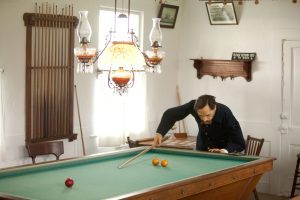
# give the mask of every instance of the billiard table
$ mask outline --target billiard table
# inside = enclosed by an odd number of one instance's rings
[[[147,147],[139,147],[120,151],[99,154],[68,160],[64,160],[56,162],[29,166],[24,166],[0,170],[0,199],[32,199],[55,200],[62,199],[66,200],[107,199],[145,199],[149,200],[160,199],[197,199],[218,200],[216,199],[246,200],[250,195],[262,175],[266,172],[272,170],[273,162],[274,158],[242,156],[185,150],[173,149],[155,148],[138,158],[134,160],[121,169],[117,168],[123,163],[145,149]],[[157,158],[161,160],[167,159],[168,163],[167,167],[157,166],[152,165],[152,158]],[[69,177],[74,180],[74,185],[70,188],[65,186],[65,180]]]

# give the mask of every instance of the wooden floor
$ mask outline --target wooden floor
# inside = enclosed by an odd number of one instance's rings
[[[260,193],[258,193],[259,197],[259,200],[289,200],[289,198],[285,197],[281,197],[268,194]],[[251,195],[251,198],[248,200],[255,200],[254,195]]]

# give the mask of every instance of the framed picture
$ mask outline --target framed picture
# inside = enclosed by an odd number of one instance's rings
[[[235,10],[233,2],[229,2],[225,4],[222,2],[212,2],[210,3],[206,2],[206,6],[210,22],[211,25],[234,25],[238,24],[238,22],[236,16]]]
[[[174,28],[175,26],[177,16],[179,8],[179,6],[165,4],[161,4],[161,6],[158,17],[161,18],[160,26],[166,28]]]

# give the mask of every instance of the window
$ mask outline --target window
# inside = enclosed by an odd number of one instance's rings
[[[146,118],[146,78],[144,73],[135,74],[135,83],[133,87],[129,89],[128,93],[122,96],[113,93],[113,89],[108,88],[108,73],[100,74],[96,82],[95,91],[94,106],[95,110],[94,115],[94,127],[95,133],[99,138],[99,146],[118,146],[124,144],[127,136],[134,138],[143,137],[147,130],[146,123],[147,119]],[[104,9],[100,9],[99,20],[99,49],[103,49],[105,43],[105,39],[110,30],[113,30],[114,26],[114,15],[115,17],[114,9],[102,8]],[[130,12],[130,25],[141,43],[142,27],[141,23],[142,19],[142,12]],[[117,28],[124,25],[117,21],[116,26]]]
[[[100,9],[99,20],[99,49],[103,49],[105,45],[106,38],[108,35],[110,30],[114,30],[114,25],[115,21],[114,19],[115,15],[114,10],[115,9],[104,8]],[[130,15],[129,26],[130,30],[133,29],[141,44],[142,44],[143,39],[142,34],[143,36],[142,27],[142,22],[143,18],[142,13],[143,12],[131,11]],[[117,31],[121,29],[123,30],[127,30],[127,20],[125,24],[122,20],[117,20],[116,23],[116,27]],[[117,11],[117,16],[122,13],[118,11]],[[126,11],[122,12],[127,15]]]

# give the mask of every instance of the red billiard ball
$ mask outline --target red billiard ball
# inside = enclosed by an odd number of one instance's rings
[[[74,182],[75,181],[71,178],[67,178],[65,182],[65,185],[70,188],[71,187],[73,186]]]

